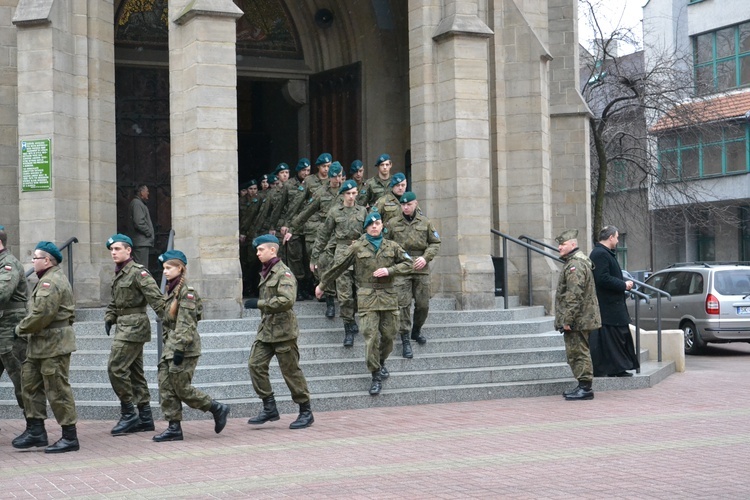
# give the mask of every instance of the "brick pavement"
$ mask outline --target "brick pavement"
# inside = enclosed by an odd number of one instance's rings
[[[246,424],[247,415],[234,415],[223,434],[214,435],[212,420],[184,422],[184,442],[153,443],[150,433],[115,438],[107,435],[114,422],[85,421],[78,424],[82,451],[60,455],[47,455],[39,451],[12,450],[10,440],[23,430],[21,420],[0,420],[0,498],[350,498],[575,498],[579,499],[750,498],[747,464],[750,459],[750,346],[744,345],[712,347],[710,356],[688,358],[688,372],[673,375],[652,389],[598,393],[592,402],[565,402],[561,396],[317,413],[315,425],[306,430],[292,431],[286,428],[295,416],[285,414],[280,421],[255,428]],[[51,443],[59,437],[59,426],[47,420]],[[157,423],[157,432],[166,427],[164,422]]]

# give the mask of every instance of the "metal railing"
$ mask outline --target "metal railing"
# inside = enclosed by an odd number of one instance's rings
[[[156,321],[157,347],[157,364],[160,360],[163,352],[163,326],[161,318],[157,316]],[[166,251],[173,250],[175,233],[174,229],[170,229],[168,239]],[[166,276],[162,274],[160,289],[161,293],[164,294],[166,290],[167,280]]]
[[[528,294],[529,306],[533,305],[533,297],[531,285],[532,269],[532,249],[528,247],[526,248],[527,260],[527,273],[529,286],[528,287]],[[558,251],[557,247],[545,243],[525,235],[521,235],[518,239],[525,242],[539,245],[556,252]],[[564,261],[556,256],[551,256],[545,252],[544,255],[550,256],[560,262]]]
[[[74,291],[73,257],[73,244],[80,242],[76,237],[71,237],[62,245],[57,248],[62,252],[67,250],[66,261],[67,259],[67,268],[68,272],[67,274],[72,290]],[[33,267],[24,272],[26,279],[34,273]]]
[[[661,301],[663,296],[670,301],[672,300],[671,294],[662,290],[635,279],[629,278],[639,287],[656,293],[656,310],[657,332],[657,361],[662,362],[662,328]],[[639,310],[640,300],[634,298],[635,302],[634,308],[635,312],[636,344],[636,352],[640,352],[640,339]],[[630,290],[630,293],[639,297],[646,299],[646,303],[650,303],[651,296],[647,295],[635,290]]]

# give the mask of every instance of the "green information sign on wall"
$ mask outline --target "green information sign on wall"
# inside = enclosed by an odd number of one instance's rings
[[[21,174],[22,192],[51,190],[51,139],[42,139],[38,140],[21,141]]]

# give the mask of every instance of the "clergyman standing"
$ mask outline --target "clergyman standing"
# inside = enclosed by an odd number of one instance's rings
[[[154,246],[155,238],[154,229],[149,211],[145,202],[149,199],[149,189],[147,185],[139,185],[135,190],[135,197],[130,201],[128,221],[130,228],[129,234],[133,243],[133,258],[136,262],[148,268],[150,249]]]

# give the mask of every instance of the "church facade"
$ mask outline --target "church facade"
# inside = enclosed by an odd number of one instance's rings
[[[0,7],[0,220],[10,235],[9,245],[23,262],[40,239],[61,242],[77,237],[74,253],[75,292],[79,307],[106,304],[113,265],[104,244],[109,235],[126,229],[125,217],[134,186],[147,183],[152,191],[149,206],[158,237],[152,260],[165,249],[169,230],[174,230],[176,246],[187,254],[191,283],[202,292],[208,318],[239,317],[242,306],[238,244],[237,185],[271,170],[277,164],[329,152],[344,165],[361,158],[372,177],[377,156],[388,152],[394,161],[393,172],[405,171],[425,213],[437,224],[443,243],[433,269],[434,294],[454,297],[462,309],[481,309],[495,306],[493,256],[501,255],[500,241],[489,232],[492,227],[515,237],[523,234],[550,242],[562,228],[578,228],[582,235],[591,234],[587,107],[579,94],[577,0],[177,0],[6,0]],[[537,257],[532,282],[535,303],[550,305],[558,268],[554,263]],[[508,249],[510,292],[525,296],[526,251]]]

